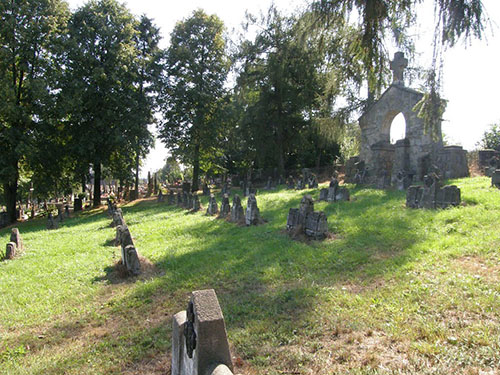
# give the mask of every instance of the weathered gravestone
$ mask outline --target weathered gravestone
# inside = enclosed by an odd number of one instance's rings
[[[74,212],[76,212],[81,211],[83,206],[83,202],[81,198],[75,198],[74,201]]]
[[[178,207],[182,207],[183,205],[183,193],[181,192],[177,192],[176,196],[177,204]]]
[[[17,251],[19,252],[24,251],[24,245],[19,231],[18,228],[12,228],[11,232],[10,241],[11,242],[15,243]]]
[[[327,236],[328,232],[327,218],[323,211],[314,212],[314,204],[311,195],[305,195],[301,201],[299,208],[290,208],[287,219],[287,230],[295,235],[301,233],[313,239],[323,239]]]
[[[460,189],[454,185],[448,185],[444,187],[440,187],[439,179],[434,175],[424,176],[424,186],[412,186],[408,187],[406,197],[406,207],[411,208],[426,208],[430,209],[441,208],[446,208],[450,206],[458,206],[461,201]]]
[[[199,197],[197,194],[194,194],[192,200],[192,211],[199,211],[201,207]]]
[[[318,183],[317,179],[315,175],[311,175],[309,178],[308,184],[310,189],[314,188],[318,188]]]
[[[413,175],[404,170],[400,170],[396,175],[395,179],[395,183],[396,189],[402,191],[407,189],[411,184],[413,177]]]
[[[241,223],[241,224],[245,222],[245,218],[243,208],[241,204],[241,200],[239,196],[240,195],[235,194],[233,198],[233,204],[231,210],[231,216],[230,221],[236,223]]]
[[[297,181],[296,188],[296,190],[301,190],[305,189],[305,182],[301,176]]]
[[[140,274],[140,263],[137,251],[133,245],[129,245],[124,248],[123,253],[122,261],[129,275],[136,276]]]
[[[257,225],[261,223],[260,213],[258,208],[256,199],[255,194],[250,194],[250,195],[247,202],[247,206],[245,214],[245,224],[248,226],[253,225]]]
[[[210,216],[214,215],[218,213],[218,207],[216,199],[214,195],[215,194],[211,194],[209,200],[206,214]]]
[[[114,210],[112,220],[111,226],[114,227],[118,226],[119,225],[124,225],[125,223],[122,212],[121,208],[118,208]]]
[[[218,218],[223,218],[227,217],[230,213],[231,209],[229,201],[229,198],[227,194],[224,194],[223,198],[222,199],[221,206]]]
[[[325,188],[322,188],[320,191],[319,200],[322,201],[327,201],[329,189]]]
[[[295,187],[295,182],[294,178],[290,175],[287,180],[286,182],[287,186],[287,189],[294,189]]]
[[[64,221],[63,212],[63,206],[62,204],[58,204],[56,207],[58,212],[57,219],[59,223],[62,223]]]
[[[64,214],[65,218],[69,218],[70,216],[69,206],[67,203],[64,207],[65,211],[64,209]]]
[[[58,227],[58,226],[52,214],[52,212],[49,212],[47,218],[47,229],[51,230],[53,229],[57,229]]]
[[[217,297],[213,289],[193,291],[186,311],[182,311],[174,315],[172,331],[172,354],[171,375],[231,375],[233,368],[224,319]]]
[[[164,202],[164,197],[162,189],[160,189],[158,193],[157,202],[160,203]]]
[[[500,188],[500,169],[497,169],[492,173],[491,178],[492,178],[491,182],[491,186],[496,186],[494,187]]]
[[[9,242],[8,244],[7,242],[6,249],[5,258],[8,259],[14,259],[17,254],[17,250],[16,245],[14,242]]]
[[[173,190],[170,190],[168,196],[168,204],[170,205],[174,205],[175,203],[175,196]]]

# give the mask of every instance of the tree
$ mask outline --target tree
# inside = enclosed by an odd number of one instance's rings
[[[166,55],[164,89],[162,105],[162,111],[164,120],[159,128],[159,137],[183,163],[193,165],[193,176],[192,187],[193,191],[198,190],[201,157],[212,147],[216,145],[217,128],[216,115],[219,109],[230,62],[226,55],[226,43],[223,35],[224,27],[222,21],[215,15],[208,15],[199,10],[194,12],[192,16],[176,25],[171,35],[171,44]]]
[[[65,2],[57,0],[11,0],[0,2],[0,83],[0,146],[2,150],[0,161],[0,180],[3,186],[8,215],[11,222],[16,221],[16,201],[18,190],[18,184],[21,166],[27,164],[31,149],[34,133],[47,119],[45,115],[48,107],[51,107],[54,97],[51,84],[52,78],[57,69],[53,59],[58,41],[63,31],[68,15],[68,10]]]
[[[151,118],[151,105],[144,86],[145,76],[141,76],[144,66],[141,51],[138,50],[137,22],[128,10],[115,0],[91,1],[74,13],[69,22],[69,33],[63,60],[66,68],[65,79],[61,93],[61,104],[67,111],[65,125],[70,138],[69,147],[75,160],[81,165],[80,170],[84,170],[91,164],[94,172],[94,206],[100,206],[102,167],[110,165],[111,161],[123,160],[129,163],[122,163],[130,168],[130,161],[138,153],[144,153],[151,144],[151,135],[144,123]]]
[[[181,167],[177,161],[174,157],[171,156],[165,159],[165,164],[159,171],[159,175],[160,181],[166,181],[169,183],[173,183],[183,178]]]
[[[478,146],[484,149],[492,149],[500,151],[500,124],[491,124],[489,130],[485,131],[481,139],[478,143]]]

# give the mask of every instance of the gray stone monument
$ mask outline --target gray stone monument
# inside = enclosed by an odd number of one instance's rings
[[[242,224],[245,222],[245,218],[243,208],[241,204],[241,200],[239,196],[240,195],[235,194],[233,198],[233,204],[231,210],[231,216],[230,221],[235,223]]]
[[[57,229],[58,227],[58,225],[56,221],[55,221],[53,216],[51,212],[49,212],[47,218],[47,229],[51,230],[53,229]]]
[[[233,368],[224,319],[217,297],[213,289],[193,292],[186,311],[182,311],[174,315],[172,331],[172,356],[171,375],[232,375]]]
[[[248,196],[247,206],[245,214],[245,223],[247,226],[260,224],[261,220],[260,217],[260,213],[258,208],[256,199],[255,194],[250,194],[249,198]]]
[[[326,238],[328,234],[328,229],[327,218],[324,212],[314,212],[314,204],[311,195],[305,195],[301,201],[299,208],[290,208],[287,218],[287,230],[293,234],[291,235],[303,234],[310,238],[316,239],[318,240]]]
[[[493,186],[499,188],[500,188],[500,169],[495,169],[491,176],[491,186]]]
[[[10,241],[11,242],[15,243],[17,251],[20,252],[24,251],[24,245],[19,231],[18,228],[12,228],[11,232]]]
[[[197,194],[194,194],[192,200],[192,211],[199,211],[201,208],[199,197]]]
[[[211,194],[209,200],[206,214],[210,216],[216,215],[218,212],[218,207],[216,199],[214,195],[215,194]]]
[[[129,275],[136,276],[140,274],[141,269],[138,254],[134,246],[135,245],[128,245],[124,248],[123,253],[124,257],[122,259],[124,265]]]
[[[224,194],[222,200],[218,218],[225,218],[230,214],[231,210],[230,204],[229,202],[229,198],[227,194]]]
[[[17,250],[16,245],[14,242],[9,242],[8,244],[7,242],[6,249],[5,258],[8,259],[13,259],[15,258],[17,254]]]

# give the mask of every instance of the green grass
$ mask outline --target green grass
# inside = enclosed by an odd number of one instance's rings
[[[500,369],[500,191],[490,187],[486,177],[450,181],[461,187],[463,206],[444,210],[411,210],[404,207],[404,193],[352,188],[352,202],[316,203],[315,210],[325,210],[334,238],[321,242],[304,243],[291,240],[284,231],[288,209],[297,206],[305,191],[261,191],[257,198],[262,215],[269,222],[259,227],[242,227],[198,213],[190,214],[180,208],[150,201],[132,203],[122,208],[139,253],[153,263],[138,279],[120,280],[112,267],[120,256],[119,248],[110,246],[116,231],[109,226],[111,219],[102,211],[86,212],[68,220],[56,231],[46,231],[44,219],[18,225],[26,247],[25,253],[15,260],[0,262],[0,374],[166,374],[170,366],[171,316],[186,307],[190,291],[214,287],[223,310],[237,374],[389,374],[398,373],[449,374],[453,372],[466,374],[497,373]],[[0,230],[0,244],[8,243],[10,228]],[[320,191],[310,190],[317,199]]]

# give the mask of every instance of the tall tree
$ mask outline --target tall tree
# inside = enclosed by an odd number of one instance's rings
[[[144,123],[146,117],[150,117],[150,108],[138,110],[138,104],[149,105],[146,91],[139,89],[141,82],[140,78],[141,64],[136,37],[138,32],[136,28],[137,22],[128,10],[115,0],[92,0],[74,13],[69,23],[69,35],[64,57],[66,69],[65,80],[61,94],[61,103],[67,110],[67,121],[66,126],[71,139],[70,147],[75,158],[83,166],[92,165],[94,173],[94,206],[100,205],[102,168],[110,163],[112,157],[116,160],[118,154],[127,153],[125,160],[130,160],[130,156],[142,151],[150,145],[151,135]]]
[[[66,3],[58,0],[5,0],[0,3],[0,146],[3,152],[0,161],[0,180],[3,185],[5,200],[10,221],[16,221],[16,203],[20,166],[27,161],[34,129],[40,126],[45,108],[53,99],[50,86],[51,76],[54,71],[53,57],[55,47],[67,20],[68,12]]]
[[[171,44],[167,52],[165,75],[165,88],[162,109],[164,120],[159,129],[160,137],[165,144],[184,162],[193,166],[193,190],[198,190],[198,184],[200,172],[200,160],[210,147],[215,146],[217,130],[216,114],[220,107],[220,100],[224,92],[224,85],[230,64],[226,54],[226,43],[223,35],[224,29],[223,23],[217,16],[205,14],[202,10],[198,10],[189,18],[177,24],[171,35]]]

